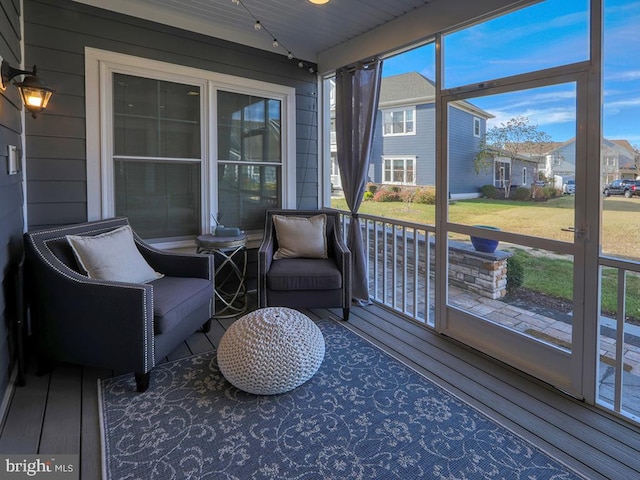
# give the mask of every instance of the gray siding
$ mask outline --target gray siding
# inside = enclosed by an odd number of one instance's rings
[[[86,46],[232,75],[295,87],[297,106],[297,203],[299,208],[316,208],[318,204],[317,115],[316,77],[283,56],[126,16],[65,0],[25,0],[25,56],[27,64],[37,64],[41,73],[57,92],[45,113],[36,120],[27,120],[26,133],[29,229],[86,221],[86,163],[84,73],[84,50]]]
[[[488,172],[475,173],[474,166],[474,159],[480,143],[480,138],[473,135],[473,115],[458,108],[449,106],[449,191],[451,195],[470,194],[478,194],[481,187],[487,184],[493,184],[493,168]],[[481,118],[481,132],[486,132],[486,121]]]
[[[22,149],[21,134],[20,99],[16,88],[10,85],[5,92],[0,92],[0,269],[3,275],[0,293],[0,403],[6,394],[9,383],[10,373],[15,361],[15,347],[13,326],[16,322],[17,306],[16,284],[15,280],[18,266],[22,256],[23,209],[22,174],[8,176],[7,167],[7,145],[15,145]],[[0,0],[0,54],[12,67],[20,66],[20,0]]]
[[[370,170],[373,181],[382,183],[383,177],[383,156],[416,156],[416,184],[421,185],[435,185],[435,104],[425,104],[416,106],[416,135],[383,136],[383,129],[382,112],[378,111],[376,123],[374,143],[371,160],[372,166]]]
[[[419,105],[416,108],[416,135],[390,136],[384,137],[382,133],[382,112],[378,111],[370,168],[370,179],[375,182],[383,182],[383,156],[416,156],[416,184],[421,185],[435,185],[435,167],[436,163],[435,152],[435,103]],[[449,186],[451,194],[478,194],[480,186],[492,183],[492,171],[476,175],[472,165],[481,138],[473,136],[473,115],[458,108],[451,107],[449,115],[450,157],[450,176]],[[481,118],[481,132],[485,131],[486,121]]]

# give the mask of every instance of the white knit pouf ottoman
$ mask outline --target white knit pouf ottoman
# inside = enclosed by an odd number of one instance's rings
[[[257,395],[271,395],[283,393],[302,385],[316,373],[324,359],[325,343],[321,331],[313,321],[303,314],[295,310],[281,307],[268,307],[251,312],[234,322],[225,333],[220,342],[217,353],[218,365],[223,376],[238,389]]]

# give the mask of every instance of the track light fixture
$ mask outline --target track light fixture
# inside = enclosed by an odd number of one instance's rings
[[[35,65],[31,71],[27,70],[22,70],[11,67],[8,62],[0,57],[0,90],[5,91],[11,80],[20,75],[24,75],[22,82],[13,82],[18,89],[25,109],[31,113],[33,118],[36,118],[38,114],[45,110],[52,95],[55,91],[46,85],[45,80],[37,75],[37,68]]]

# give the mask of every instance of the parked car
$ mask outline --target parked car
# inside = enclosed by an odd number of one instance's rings
[[[567,182],[563,184],[563,189],[562,187],[563,194],[568,195],[575,194],[575,180],[568,180]]]
[[[604,188],[603,193],[607,197],[611,195],[623,195],[627,198],[630,198],[635,195],[640,195],[640,180],[621,179],[623,180],[615,180],[609,184]]]

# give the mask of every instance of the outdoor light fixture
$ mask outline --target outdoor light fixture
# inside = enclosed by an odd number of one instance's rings
[[[43,78],[37,76],[37,68],[34,64],[32,71],[15,69],[7,62],[0,57],[1,64],[0,69],[0,89],[4,92],[12,79],[20,75],[24,75],[22,82],[14,82],[20,93],[21,98],[26,110],[30,112],[35,119],[38,114],[45,110],[52,95],[55,91],[48,87]]]

